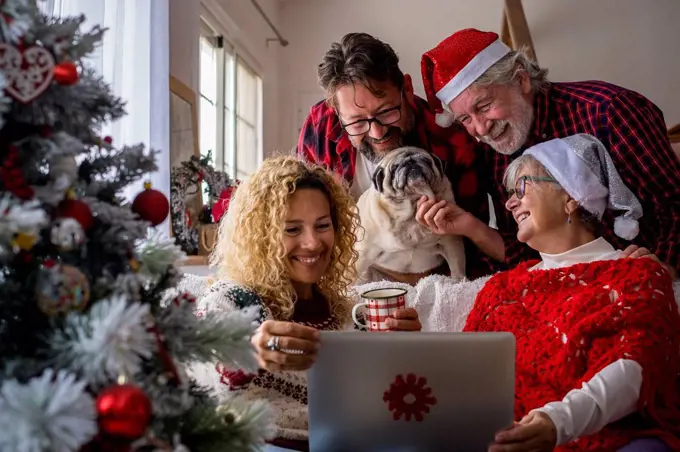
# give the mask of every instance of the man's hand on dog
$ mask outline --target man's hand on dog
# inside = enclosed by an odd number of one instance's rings
[[[428,227],[437,235],[451,235],[470,236],[477,222],[476,218],[468,212],[456,205],[444,200],[439,201],[422,196],[417,203],[417,209],[415,217],[419,223]]]
[[[673,267],[661,262],[659,258],[654,254],[646,248],[635,245],[629,245],[622,253],[621,258],[649,258],[659,263],[670,275],[673,280],[679,279],[677,273]]]

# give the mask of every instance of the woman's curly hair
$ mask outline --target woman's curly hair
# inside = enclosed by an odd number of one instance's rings
[[[345,187],[335,180],[333,175],[323,168],[292,157],[276,157],[265,160],[255,173],[235,190],[227,212],[220,222],[217,243],[210,259],[211,265],[217,268],[217,276],[245,286],[259,294],[275,319],[286,320],[292,317],[296,295],[289,276],[284,245],[284,224],[288,209],[288,200],[298,187],[321,189],[329,199],[332,221],[335,231],[335,241],[328,269],[316,287],[329,302],[331,311],[335,319],[343,323],[349,320],[351,305],[349,290],[356,277],[355,265],[358,255],[355,249],[359,224],[358,208]]]

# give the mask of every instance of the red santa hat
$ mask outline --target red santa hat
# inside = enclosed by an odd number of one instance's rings
[[[443,109],[442,104],[447,105],[483,74],[488,69],[512,50],[501,41],[495,32],[485,32],[470,28],[458,31],[441,42],[434,48],[423,54],[421,60],[421,69],[423,82],[428,102],[430,106],[436,114],[436,123],[442,127],[449,127],[453,122],[453,115]]]

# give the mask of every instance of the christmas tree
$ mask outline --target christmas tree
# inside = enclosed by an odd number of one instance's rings
[[[0,451],[25,452],[54,451],[245,451],[257,449],[270,429],[269,411],[265,403],[241,403],[236,399],[222,405],[189,379],[184,367],[198,362],[254,371],[256,366],[249,341],[258,313],[252,310],[195,314],[195,297],[175,288],[181,276],[173,264],[183,255],[170,238],[164,238],[152,228],[164,222],[169,210],[167,198],[147,183],[131,204],[122,199],[121,190],[156,170],[156,153],[141,145],[116,147],[109,137],[100,137],[101,125],[124,116],[124,101],[113,96],[105,82],[82,63],[101,41],[104,31],[97,27],[87,32],[80,29],[85,17],[56,19],[41,15],[34,0],[1,0],[0,13]]]

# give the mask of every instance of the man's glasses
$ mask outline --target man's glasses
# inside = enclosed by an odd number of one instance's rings
[[[528,180],[534,182],[547,182],[558,183],[556,180],[550,177],[539,177],[527,176],[525,175],[518,178],[515,185],[515,189],[508,190],[508,199],[515,195],[517,196],[517,199],[521,199],[524,197],[526,189],[526,181]]]
[[[401,114],[402,102],[398,106],[383,110],[377,113],[373,118],[363,119],[347,124],[341,124],[342,128],[351,136],[361,135],[367,133],[370,129],[373,122],[377,123],[383,126],[388,126],[395,123],[401,119]],[[403,98],[403,91],[400,97]]]

